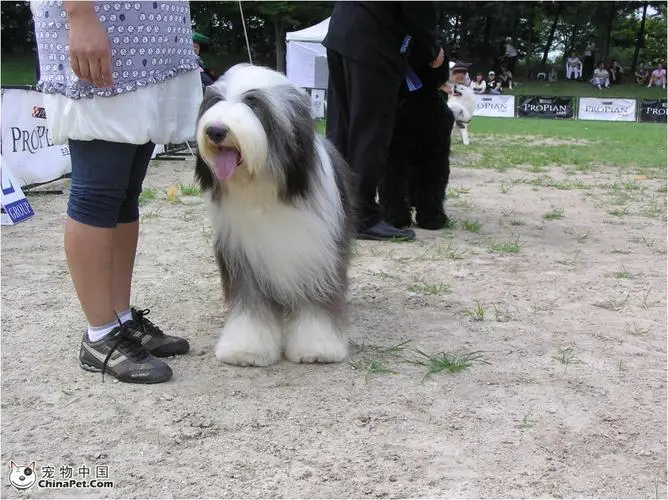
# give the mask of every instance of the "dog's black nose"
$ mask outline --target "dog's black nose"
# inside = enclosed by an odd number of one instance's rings
[[[214,125],[206,128],[206,134],[209,138],[213,142],[218,144],[222,142],[225,138],[229,130],[227,127],[219,125]]]

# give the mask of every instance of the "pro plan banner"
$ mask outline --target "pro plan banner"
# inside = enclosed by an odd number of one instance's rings
[[[30,89],[2,88],[2,140],[0,145],[3,161],[11,167],[12,173],[21,187],[28,185],[48,182],[59,178],[71,172],[71,166],[69,148],[65,145],[54,145],[47,125],[46,114],[41,93]]]
[[[619,121],[632,122],[636,121],[636,99],[600,98],[587,98],[581,97],[579,100],[578,119],[585,120]]]
[[[476,94],[476,106],[473,115],[477,116],[496,117],[513,118],[515,114],[515,96],[511,95],[481,94]]]
[[[518,116],[523,117],[535,117],[553,119],[573,119],[575,114],[575,99],[572,97],[553,97],[531,96],[519,96]]]
[[[666,113],[667,107],[667,99],[644,99],[641,101],[640,116],[639,118],[641,122],[667,123]]]

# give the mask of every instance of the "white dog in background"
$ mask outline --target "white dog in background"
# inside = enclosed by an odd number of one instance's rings
[[[464,145],[469,145],[470,143],[468,128],[469,123],[471,122],[476,105],[475,93],[468,87],[462,84],[454,83],[454,92],[448,95],[448,105],[453,112],[456,120],[453,128],[452,137],[454,141],[455,131],[458,129]]]
[[[215,351],[216,357],[229,364],[263,366],[275,363],[284,355],[290,361],[300,363],[343,361],[347,357],[346,312],[347,273],[355,227],[350,174],[347,164],[331,143],[315,132],[310,96],[280,73],[263,67],[240,64],[231,68],[206,90],[198,121],[196,177],[209,200],[214,234],[214,252],[219,268],[228,312]]]

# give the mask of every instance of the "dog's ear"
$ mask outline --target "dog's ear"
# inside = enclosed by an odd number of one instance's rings
[[[17,470],[20,468],[12,461],[10,461],[10,470],[12,471]]]
[[[281,183],[279,195],[283,201],[288,201],[297,196],[305,196],[310,184],[310,169],[315,159],[315,130],[310,98],[306,92],[289,85],[274,87],[271,91],[257,89],[246,92],[243,99],[260,121],[269,138],[269,166]]]
[[[200,117],[209,109],[218,102],[222,101],[224,99],[224,95],[219,87],[215,85],[210,85],[205,88],[202,101],[199,110],[198,117]]]

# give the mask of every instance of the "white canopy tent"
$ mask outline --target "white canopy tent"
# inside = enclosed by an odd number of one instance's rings
[[[322,43],[328,31],[330,17],[315,25],[298,31],[286,33],[286,75],[291,82],[300,87],[327,90],[328,72],[326,50]]]

